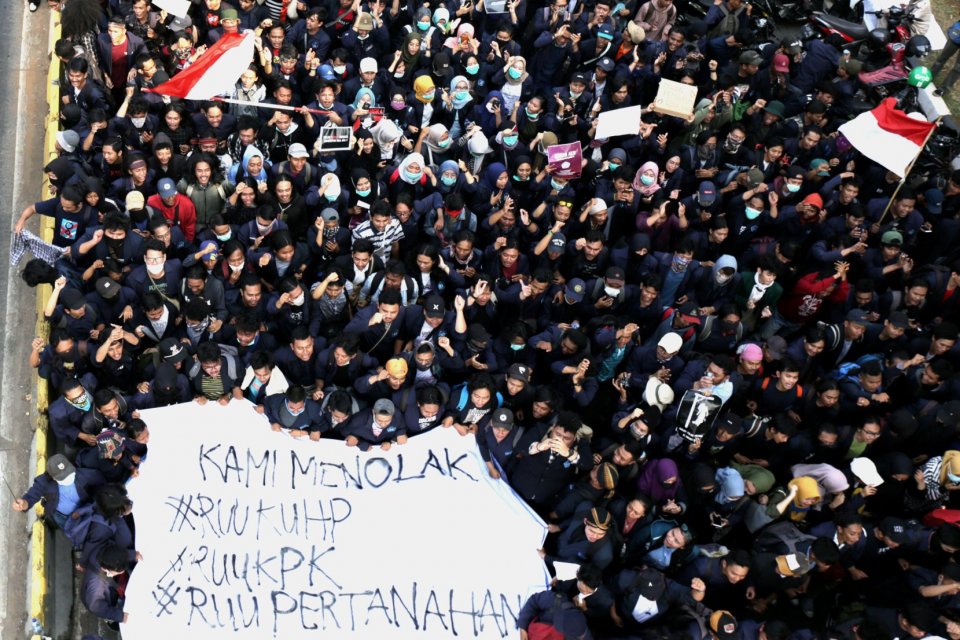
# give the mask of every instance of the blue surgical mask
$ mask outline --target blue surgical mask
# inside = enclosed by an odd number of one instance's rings
[[[750,207],[745,207],[745,214],[748,220],[753,220],[757,218],[762,214],[762,210],[757,209]]]
[[[520,351],[524,349],[526,345],[524,344],[511,344],[510,347],[512,351]]]
[[[466,101],[470,96],[469,91],[465,90],[460,90],[455,92],[454,97],[457,100],[462,101]]]
[[[525,177],[515,174],[513,176],[513,180],[521,182],[529,180],[529,176]]]
[[[650,186],[651,185],[655,182],[655,178],[645,175],[641,175],[640,179],[642,184],[646,186]]]
[[[419,181],[422,175],[422,172],[411,172],[404,170],[404,177],[408,180],[412,182]]]
[[[337,196],[329,195],[330,194],[325,194],[325,199],[329,202],[334,202],[337,200]]]
[[[608,163],[608,167],[610,171],[614,171],[620,167],[620,163],[611,161]]]
[[[789,183],[787,183],[786,186],[787,191],[791,193],[795,193],[799,191],[800,189],[800,185]]]
[[[504,136],[503,141],[504,145],[508,147],[512,147],[517,144],[518,140],[518,135],[512,135],[510,136]]]
[[[232,236],[232,232],[228,232],[225,234],[219,235],[216,235],[217,240],[221,242],[225,242],[230,240]]]
[[[298,416],[304,412],[305,409],[305,405],[304,407],[297,411],[293,411],[290,407],[289,403],[285,400],[285,403],[287,411],[293,416]]]
[[[470,75],[476,75],[479,71],[480,66],[477,64],[473,65],[467,65],[465,68],[466,73]]]
[[[441,177],[441,181],[444,185],[448,186],[452,186],[456,184],[457,180],[456,176],[452,177],[443,175]]]
[[[508,70],[508,74],[511,79],[517,80],[522,77],[523,72],[518,69],[514,67],[510,67]]]
[[[561,184],[556,181],[557,180],[551,179],[551,188],[559,192],[560,191],[566,186],[565,184]]]
[[[956,475],[953,474],[948,471],[946,475],[950,482],[954,484],[960,484],[960,476]]]
[[[448,137],[448,138],[441,140],[437,141],[437,145],[442,148],[446,148],[450,146],[452,139]]]
[[[424,94],[422,99],[427,102],[432,101],[435,97],[435,91],[431,91],[428,93]]]
[[[532,120],[536,120],[539,118],[540,114],[539,112],[535,113],[531,113],[528,108],[525,107],[524,111],[528,119]]]
[[[366,197],[370,195],[372,190],[371,189],[361,190],[357,189],[355,192],[358,197]]]
[[[422,22],[418,21],[417,24],[417,28],[422,31],[426,31],[430,26],[430,22]]]

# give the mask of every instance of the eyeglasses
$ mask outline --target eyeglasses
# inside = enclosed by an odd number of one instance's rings
[[[161,264],[164,262],[164,257],[162,256],[160,257],[145,257],[144,260],[146,264],[154,264],[152,265]]]
[[[863,428],[858,429],[862,432],[865,437],[872,438],[878,438],[881,434],[880,432],[876,432],[868,431]]]

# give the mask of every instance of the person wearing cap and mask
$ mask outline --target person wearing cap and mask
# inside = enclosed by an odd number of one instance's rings
[[[706,594],[707,587],[701,578],[694,578],[687,584],[680,583],[668,578],[660,571],[650,567],[639,569],[624,569],[614,577],[614,590],[617,595],[617,600],[610,613],[614,623],[629,633],[637,633],[651,626],[654,621],[662,620],[670,611],[681,607],[692,609],[697,615],[706,616],[708,612],[701,603]]]
[[[107,483],[102,474],[93,469],[78,469],[62,454],[55,454],[47,461],[46,470],[35,478],[31,486],[21,497],[14,500],[12,507],[14,511],[25,512],[40,502],[44,509],[44,514],[61,528],[72,513],[80,507],[92,501],[97,488]]]
[[[551,524],[548,530],[552,533],[559,534],[555,541],[556,551],[553,555],[541,549],[539,553],[549,567],[555,562],[568,562],[578,564],[590,564],[603,571],[612,564],[616,555],[615,523],[612,515],[602,506],[596,506],[589,509],[583,519],[574,518],[563,528]]]
[[[513,455],[515,447],[523,434],[523,430],[514,424],[514,413],[509,409],[500,407],[494,410],[492,417],[477,435],[477,445],[490,477],[498,480],[509,459]]]
[[[76,340],[97,339],[100,331],[104,330],[105,324],[92,305],[88,304],[84,296],[79,290],[67,287],[67,279],[62,276],[56,280],[51,294],[44,309],[44,319],[56,327],[63,327],[70,336]]]
[[[581,317],[587,319],[601,315],[623,315],[625,310],[639,295],[639,291],[636,285],[625,283],[626,275],[623,269],[617,266],[612,266],[607,268],[602,277],[594,278],[586,282],[586,289],[587,293],[581,303]]]
[[[406,427],[402,415],[397,410],[393,402],[385,398],[381,398],[374,403],[371,409],[367,409],[355,414],[341,430],[346,439],[347,446],[356,446],[363,451],[367,451],[373,446],[379,445],[382,450],[386,451],[390,449],[393,444],[403,445],[407,442]]]

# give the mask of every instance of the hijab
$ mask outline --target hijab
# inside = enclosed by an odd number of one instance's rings
[[[404,75],[409,77],[415,69],[422,54],[423,38],[419,33],[411,32],[406,35],[401,46],[401,59],[405,66],[405,70]],[[417,54],[410,54],[408,50],[408,44],[414,40],[419,40],[421,47]]]
[[[448,171],[452,171],[458,179],[461,173],[460,169],[456,161],[452,160],[445,160],[440,165],[438,173],[437,171],[438,182],[437,187],[441,192],[445,193],[449,192],[456,187],[456,182],[455,184],[448,186],[442,182],[442,175]]]
[[[457,110],[464,108],[472,101],[472,97],[469,92],[469,88],[467,91],[467,97],[464,99],[459,99],[455,96],[457,92],[456,87],[458,83],[463,82],[469,86],[469,81],[464,75],[457,75],[449,82],[449,89],[453,104],[453,108]]]
[[[358,109],[361,103],[361,99],[366,96],[370,101],[367,108],[376,107],[377,105],[376,98],[372,90],[363,86],[358,91],[354,100],[351,106],[354,109]]]
[[[676,497],[680,487],[679,473],[676,463],[670,458],[650,460],[642,469],[638,477],[637,490],[650,496],[656,504],[661,504]],[[662,483],[669,478],[674,478],[675,482],[669,486]]]
[[[774,484],[775,480],[774,474],[762,466],[756,465],[747,465],[733,464],[732,467],[738,471],[744,481],[750,481],[753,485],[757,495],[764,494],[770,491]]]
[[[452,137],[448,137],[450,143],[445,146],[440,146],[440,141],[443,135],[450,132],[444,124],[436,123],[428,127],[428,132],[426,137],[424,143],[432,152],[443,153],[451,150],[453,143]]]
[[[654,162],[648,161],[641,166],[635,175],[632,185],[634,189],[642,194],[643,196],[648,198],[657,192],[661,187],[658,180],[660,171],[658,165]],[[641,177],[646,170],[651,170],[654,175],[654,181],[648,186],[643,184]]]
[[[423,75],[416,78],[413,85],[416,99],[425,104],[430,104],[434,98],[428,99],[424,97],[429,93],[435,93],[435,85],[433,79],[428,75]]]
[[[527,64],[526,59],[522,56],[515,56],[514,61],[510,63],[508,68],[513,66],[513,63],[518,61],[522,63],[522,72],[519,79],[513,79],[508,72],[504,72],[504,75],[506,84],[515,85],[520,85],[529,77],[529,73],[527,71]]]
[[[942,458],[942,462],[939,477],[939,481],[942,486],[949,483],[948,472],[956,476],[960,476],[960,451],[954,450],[950,450],[945,452]]]
[[[789,506],[787,511],[791,520],[796,521],[802,521],[811,507],[802,505],[804,500],[815,498],[819,501],[821,497],[819,486],[815,478],[808,476],[801,476],[793,478],[788,484],[788,487],[797,487],[797,492],[793,501]]]
[[[51,185],[56,188],[58,193],[62,192],[63,188],[70,183],[76,172],[75,164],[67,157],[60,157],[53,160],[44,167],[44,172],[54,174],[56,178],[50,180]]]
[[[716,471],[715,479],[719,488],[716,498],[716,502],[720,504],[724,504],[738,500],[745,495],[745,486],[743,478],[737,470],[728,466],[727,468],[721,468]]]
[[[423,181],[425,175],[423,172],[423,168],[427,165],[422,154],[418,153],[411,153],[403,158],[398,168],[399,178],[402,181],[408,184],[415,185]],[[406,171],[410,164],[416,162],[421,166],[421,176],[416,180],[412,181],[407,178]]]
[[[496,162],[489,165],[484,172],[484,173],[480,180],[481,186],[491,193],[498,191],[496,184],[499,176],[508,170],[503,163]],[[509,180],[508,185],[505,189],[509,188]]]
[[[844,473],[832,465],[826,464],[803,464],[793,466],[790,471],[800,476],[808,476],[814,478],[817,482],[819,486],[821,494],[835,494],[845,492],[849,487],[849,482]]]

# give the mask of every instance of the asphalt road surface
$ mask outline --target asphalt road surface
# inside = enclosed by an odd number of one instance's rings
[[[0,0],[0,9],[6,20],[0,43],[0,135],[4,142],[4,167],[0,174],[0,206],[7,216],[0,234],[3,243],[9,243],[13,225],[23,208],[39,198],[42,176],[45,115],[48,111],[46,101],[46,76],[48,68],[48,11],[44,5],[36,14],[28,14],[25,0]],[[28,365],[28,356],[35,325],[35,292],[21,282],[18,268],[10,268],[7,251],[3,251],[0,267],[0,321],[2,327],[0,355],[0,473],[14,491],[21,493],[32,481],[31,450],[34,432],[32,373]],[[4,574],[0,582],[0,639],[25,638],[28,604],[29,528],[32,516],[12,512],[10,492],[4,487],[0,501],[0,547],[2,551]]]

